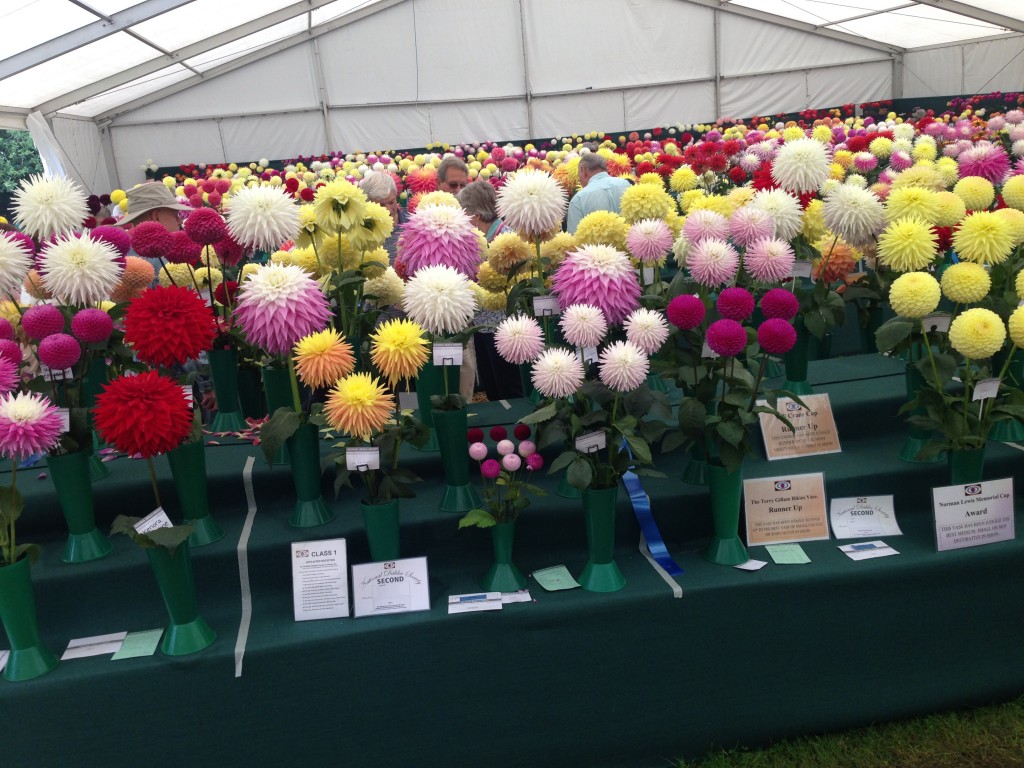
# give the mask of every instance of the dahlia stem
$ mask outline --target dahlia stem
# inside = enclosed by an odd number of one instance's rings
[[[151,457],[146,457],[150,478],[156,502],[158,507],[162,507],[162,503],[160,497],[152,459]]]
[[[210,245],[203,246],[206,260],[207,276],[210,305],[217,325],[218,335],[224,332],[221,326],[221,319],[214,302],[214,295],[213,281],[210,257]]]
[[[302,410],[296,373],[291,355],[289,353],[287,360],[294,407],[296,413],[301,414]]]

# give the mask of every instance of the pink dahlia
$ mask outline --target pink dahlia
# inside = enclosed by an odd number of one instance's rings
[[[65,324],[64,316],[56,306],[48,304],[39,304],[31,307],[23,314],[21,323],[24,331],[30,339],[41,340],[52,334],[62,332]]]
[[[659,261],[670,251],[674,239],[671,231],[665,222],[659,219],[645,219],[635,222],[629,229],[626,239],[626,245],[629,252],[644,264],[651,264]]]
[[[62,420],[56,407],[46,398],[38,393],[18,393],[10,392],[0,398],[0,456],[15,459],[20,459],[46,452],[55,446],[62,432]]]
[[[99,226],[92,229],[91,233],[92,239],[102,241],[114,248],[119,257],[118,261],[123,266],[125,258],[131,249],[132,243],[131,235],[121,227],[113,226]]]
[[[497,478],[500,474],[501,466],[497,460],[493,459],[488,459],[481,463],[481,473],[484,478],[491,479]]]
[[[526,457],[526,466],[529,471],[537,471],[543,468],[544,464],[544,459],[540,453],[532,453]]]
[[[36,254],[36,247],[35,242],[32,237],[22,232],[15,231],[6,231],[0,232],[0,236],[5,238],[23,251],[29,257],[34,257]]]
[[[183,231],[170,233],[170,245],[165,257],[166,261],[173,263],[180,263],[194,265],[199,262],[203,254],[203,246],[195,242]]]
[[[14,340],[14,329],[10,322],[6,318],[0,317],[0,339],[9,340]]]
[[[746,271],[757,281],[767,283],[781,281],[791,274],[795,257],[793,249],[789,243],[783,240],[765,238],[754,243],[747,249],[744,263]]]
[[[688,294],[683,294],[672,299],[667,306],[666,313],[668,320],[674,325],[684,330],[689,330],[698,326],[704,321],[706,310],[704,303],[699,297]]]
[[[505,319],[496,327],[494,339],[497,351],[504,360],[517,365],[531,362],[537,358],[544,349],[544,338],[542,329],[535,319],[522,316],[513,316]]]
[[[854,165],[857,170],[861,172],[868,172],[874,170],[878,164],[878,158],[874,155],[867,151],[857,152],[854,158]]]
[[[607,333],[607,323],[603,314],[598,308],[588,304],[574,304],[565,309],[560,318],[559,325],[567,342],[571,345],[584,348],[597,346]]]
[[[87,308],[79,311],[73,316],[71,323],[72,334],[80,341],[89,344],[106,342],[113,330],[113,322],[110,316],[102,310],[97,308]]]
[[[0,355],[0,395],[4,395],[16,389],[20,383],[19,366],[18,362],[14,361]]]
[[[897,172],[905,170],[914,164],[912,159],[908,153],[903,150],[895,150],[890,154],[889,165],[892,170]]]
[[[7,359],[19,366],[22,361],[23,357],[20,345],[16,341],[5,339],[0,340],[0,359]]]
[[[211,208],[199,208],[189,213],[184,224],[184,232],[196,243],[202,245],[212,245],[222,240],[228,236],[227,224],[222,216],[216,211]]]
[[[420,208],[403,224],[398,242],[398,258],[403,264],[410,277],[424,267],[443,265],[451,267],[471,279],[475,279],[481,260],[480,235],[463,209],[444,205],[432,205]]]
[[[986,179],[994,184],[1001,184],[1009,173],[1010,167],[1010,161],[1006,153],[1000,145],[985,141],[979,141],[969,148],[961,152],[957,157],[960,177],[979,176]]]
[[[468,451],[471,458],[477,461],[481,461],[486,458],[488,451],[486,444],[482,442],[474,442],[469,447]]]
[[[240,289],[234,314],[250,342],[272,355],[286,356],[298,340],[326,327],[330,314],[328,302],[316,281],[300,268],[294,265],[267,264],[261,267],[247,278]]]
[[[706,336],[706,340],[709,348],[718,355],[724,357],[730,357],[738,355],[746,348],[747,340],[746,329],[738,321],[727,319],[721,319],[714,322],[709,326]]]
[[[683,234],[694,244],[705,239],[726,240],[729,235],[729,221],[721,214],[708,209],[698,209],[690,213],[686,218],[683,230]]]
[[[695,281],[704,286],[713,287],[732,281],[735,277],[739,267],[739,256],[735,248],[724,240],[714,239],[705,239],[694,244],[687,258],[687,268]]]
[[[638,306],[641,289],[628,257],[625,253],[606,245],[588,245],[566,255],[552,278],[553,292],[558,297],[560,306],[564,308],[574,304],[591,304],[601,310],[610,324],[618,324],[634,309]]]
[[[154,221],[147,221],[134,226],[130,231],[131,246],[135,253],[144,258],[167,258],[172,247],[172,234],[161,223]]]
[[[755,301],[753,296],[747,289],[740,287],[725,288],[719,295],[716,304],[718,312],[721,317],[738,321],[742,321],[751,316],[755,307]]]
[[[799,301],[793,293],[781,288],[773,288],[765,293],[761,300],[761,306],[762,312],[766,318],[780,318],[784,320],[790,320],[795,317],[799,309]]]
[[[738,245],[745,248],[759,240],[772,237],[774,232],[774,220],[771,214],[764,209],[745,206],[735,211],[729,221],[729,232],[733,241]]]
[[[63,370],[71,367],[77,363],[81,355],[81,348],[77,340],[70,335],[63,333],[54,333],[41,340],[38,346],[38,357],[41,363],[55,370]]]
[[[797,337],[796,330],[790,322],[781,318],[769,318],[760,325],[757,331],[758,342],[762,349],[770,354],[781,355],[790,351],[795,344]]]

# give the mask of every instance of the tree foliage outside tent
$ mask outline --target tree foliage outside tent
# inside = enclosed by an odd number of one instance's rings
[[[41,159],[28,131],[10,130],[0,130],[0,193],[9,193],[17,189],[20,180],[32,174],[43,173],[43,168]]]

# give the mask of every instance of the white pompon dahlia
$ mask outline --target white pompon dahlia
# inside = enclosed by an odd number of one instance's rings
[[[796,193],[816,192],[830,176],[831,157],[826,145],[812,138],[802,138],[785,142],[778,150],[773,161],[771,171],[773,180],[786,190]]]
[[[866,245],[874,241],[875,237],[885,228],[886,223],[883,205],[876,195],[869,190],[843,183],[825,197],[823,213],[825,224],[834,234],[838,235],[851,246],[857,247]]]
[[[477,300],[471,283],[466,276],[450,267],[439,265],[422,268],[407,282],[403,299],[403,307],[410,319],[419,324],[429,332],[436,335],[444,335],[465,330],[477,309]]]
[[[31,256],[20,241],[13,237],[9,237],[4,233],[0,232],[0,294],[5,295],[10,294],[19,295],[23,281],[28,271],[34,265]]]
[[[40,240],[71,232],[80,226],[88,214],[86,194],[67,177],[36,174],[20,181],[20,188],[14,192],[14,206],[16,221],[24,231]]]
[[[601,381],[613,390],[624,393],[634,390],[646,380],[649,370],[649,358],[637,345],[630,341],[618,341],[607,346],[601,353],[599,361],[599,374]]]
[[[636,310],[624,321],[623,326],[626,332],[627,339],[649,355],[653,354],[659,350],[666,340],[669,334],[669,328],[662,314],[650,309],[641,308]]]
[[[533,169],[522,169],[508,177],[497,195],[498,212],[508,227],[531,239],[539,236],[560,226],[568,205],[568,198],[562,186],[547,172]]]
[[[552,348],[543,352],[533,365],[531,378],[535,389],[545,397],[564,398],[575,393],[583,383],[584,375],[582,364],[576,354],[564,348]]]
[[[775,224],[775,238],[791,241],[801,230],[803,213],[798,199],[783,189],[759,190],[754,196],[749,205],[766,211],[771,214]]]
[[[241,245],[271,252],[278,250],[283,242],[293,237],[299,226],[299,208],[283,188],[270,186],[251,186],[242,188],[228,198],[227,224],[232,237]]]
[[[119,282],[123,270],[117,250],[105,241],[92,239],[86,231],[80,237],[62,236],[42,249],[39,256],[39,270],[44,288],[57,299],[67,304],[90,304],[107,299]]]

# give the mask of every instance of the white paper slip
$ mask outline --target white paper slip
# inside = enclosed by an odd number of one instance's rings
[[[757,571],[767,565],[767,561],[763,561],[754,559],[750,559],[744,563],[734,566],[734,568],[747,571]]]
[[[510,410],[511,406],[509,402],[504,399],[500,399],[499,402],[505,410]]]
[[[349,471],[361,471],[380,470],[380,455],[378,447],[348,447],[346,450],[346,466]]]
[[[599,357],[598,352],[596,347],[586,347],[582,348],[577,348],[577,355],[584,366],[599,362]]]
[[[934,313],[921,319],[923,331],[930,332],[947,333],[951,323],[952,316],[947,313]]]
[[[837,547],[851,559],[856,561],[875,558],[896,555],[900,553],[881,540],[874,540],[876,541],[848,544]]]
[[[140,534],[144,534],[160,528],[173,527],[172,523],[162,507],[157,507],[156,509],[133,526],[136,532]]]
[[[506,604],[510,603],[529,602],[534,601],[528,589],[518,591],[514,592],[502,593],[501,598],[502,602]]]
[[[973,401],[979,401],[992,398],[997,396],[999,390],[1000,382],[1000,378],[990,378],[980,380],[976,382],[972,398]]]
[[[62,661],[71,659],[116,653],[120,648],[127,634],[127,630],[105,635],[74,639],[70,641],[67,648],[61,657]]]
[[[557,297],[553,296],[538,296],[533,298],[533,309],[535,317],[554,316],[560,314],[560,308]]]
[[[430,610],[429,586],[426,556],[393,561],[361,564],[352,566],[352,579],[354,616],[358,617],[425,610]]]
[[[461,366],[463,361],[463,346],[458,343],[435,343],[433,346],[433,366]]]
[[[486,593],[474,593],[458,595],[450,595],[448,599],[448,613],[450,614],[485,611],[501,610],[503,605],[501,592],[488,592]]]
[[[61,421],[61,431],[65,433],[70,430],[70,412],[68,408],[59,408],[56,410]]]
[[[293,589],[293,609],[295,621],[349,617],[347,554],[345,538],[325,540],[296,542],[291,543],[291,554]]]
[[[903,535],[895,518],[893,495],[868,496],[832,499],[830,503],[830,521],[836,539],[865,538],[875,536],[886,536]]]
[[[416,392],[399,392],[399,405],[402,410],[412,410],[414,411],[418,409],[418,397]]]
[[[3,649],[0,653],[0,671],[3,671],[6,665],[9,655],[9,651]]]
[[[809,261],[794,261],[791,271],[791,277],[795,277],[810,278],[812,275],[813,264]]]
[[[61,381],[73,379],[73,372],[71,368],[62,369],[52,369],[41,363],[39,365],[40,371],[43,377],[44,381]]]
[[[575,443],[575,447],[578,452],[586,454],[593,453],[606,448],[606,434],[602,429],[584,434],[576,438]]]

